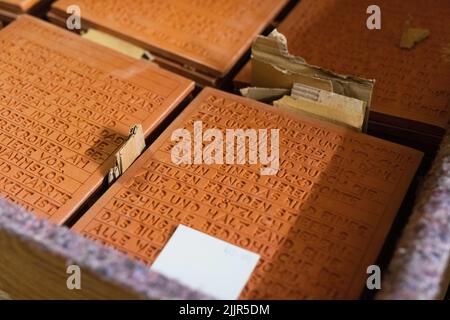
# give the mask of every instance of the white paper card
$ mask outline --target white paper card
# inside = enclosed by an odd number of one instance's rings
[[[180,224],[170,239],[153,264],[152,269],[189,287],[200,291],[214,298],[228,300],[237,299],[245,286],[258,262],[260,257],[259,255]]]

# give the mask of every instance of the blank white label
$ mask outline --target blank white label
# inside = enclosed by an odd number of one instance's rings
[[[258,254],[254,253],[190,228],[183,225],[179,225],[175,232],[152,265],[152,269],[193,289],[198,290],[214,298],[228,300],[237,299],[250,277],[260,258]]]

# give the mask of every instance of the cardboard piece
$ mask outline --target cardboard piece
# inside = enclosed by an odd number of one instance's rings
[[[347,97],[330,92],[299,84],[294,84],[291,96],[285,96],[281,99],[274,102],[274,106],[296,112],[300,112],[327,121],[352,128],[358,131],[362,131],[364,125],[364,121],[366,113],[366,105],[363,101]]]
[[[278,88],[265,88],[251,87],[247,87],[249,88],[244,88],[240,90],[241,94],[245,97],[251,99],[264,102],[271,102],[282,97],[283,96],[290,93],[290,89]]]
[[[136,59],[140,59],[144,57],[150,58],[151,56],[149,53],[143,49],[130,43],[113,36],[101,31],[93,29],[88,29],[87,31],[82,33],[81,36],[87,39],[102,45],[126,55]]]
[[[328,119],[334,123],[346,125],[359,130],[367,131],[370,104],[374,81],[334,73],[315,66],[309,65],[303,58],[291,55],[288,50],[287,38],[275,29],[269,36],[258,36],[252,47],[252,85],[256,86],[278,88],[293,88],[292,93],[293,98],[285,97],[276,102],[276,106],[291,110],[300,109],[304,112],[315,115],[324,120]],[[315,101],[304,101],[306,91],[318,99]]]
[[[240,297],[244,299],[357,299],[366,285],[367,267],[375,262],[388,232],[421,159],[421,152],[335,125],[275,108],[262,103],[206,87],[195,99],[139,158],[73,227],[75,231],[122,251],[151,265],[166,245],[177,227],[181,224],[258,254],[262,257]],[[227,129],[279,129],[279,169],[275,175],[260,175],[261,161],[254,164],[177,164],[172,161],[172,152],[179,141],[171,138],[176,130],[185,129],[193,136],[196,121],[202,121],[204,128],[217,129],[224,134]]]
[[[135,125],[130,129],[130,133],[127,140],[118,151],[116,154],[116,163],[114,167],[110,169],[108,176],[108,183],[110,184],[126,171],[131,165],[138,157],[142,153],[146,146],[144,134],[142,129],[142,125],[138,124],[140,125]]]
[[[320,85],[315,85],[314,82],[324,85],[331,84],[328,89],[338,94],[343,95],[364,101],[370,109],[371,98],[374,85],[374,80],[370,80],[359,78],[352,76],[338,74],[322,68],[308,64],[303,58],[289,54],[288,45],[286,37],[275,29],[269,36],[258,36],[252,46],[252,86],[260,87],[291,88],[296,83],[300,83],[322,89],[327,91],[327,88]],[[310,82],[305,82],[307,78]]]
[[[411,49],[418,43],[426,39],[430,35],[430,31],[427,29],[419,28],[415,27],[411,27],[411,23],[409,19],[405,23],[404,28],[400,42],[400,47],[403,48],[407,49]]]
[[[144,135],[148,137],[181,102],[190,94],[194,87],[193,82],[158,68],[144,61],[136,60],[99,45],[31,16],[23,15],[0,31],[0,147],[0,194],[8,200],[19,204],[40,217],[47,218],[56,223],[64,223],[99,189],[116,161],[115,154],[125,141],[133,124],[141,122]]]

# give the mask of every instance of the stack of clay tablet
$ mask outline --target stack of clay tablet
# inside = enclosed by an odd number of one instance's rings
[[[190,77],[199,82],[215,85],[228,74],[248,50],[254,37],[262,31],[283,8],[287,4],[288,0],[253,0],[249,1],[233,0],[228,1],[176,0],[161,1],[157,0],[138,0],[130,2],[119,0],[80,0],[75,2],[81,10],[82,29],[94,28],[107,32],[141,47],[149,51],[154,57],[156,62],[165,68]],[[75,3],[70,0],[61,0],[54,3],[49,14],[50,20],[62,26],[66,26],[67,8]]]
[[[91,238],[99,240],[150,264],[154,261],[180,223],[259,254],[262,258],[240,298],[286,298],[291,299],[324,298],[329,299],[358,298],[366,283],[368,266],[374,263],[408,187],[420,162],[421,153],[415,150],[311,118],[300,116],[248,99],[208,88],[202,91],[199,95],[132,166],[74,226],[75,230]],[[201,121],[202,130],[217,129],[225,136],[225,129],[279,129],[279,169],[268,175],[261,175],[264,164],[239,164],[177,164],[172,161],[172,150],[180,141],[171,139],[176,129],[185,129],[193,136],[184,140],[201,146],[202,133],[198,130],[194,138],[193,125]],[[258,141],[261,147],[268,138],[275,151],[276,142],[266,136]],[[206,150],[209,142],[204,141],[202,147]]]
[[[127,138],[130,127],[134,124],[142,124],[145,135],[149,135],[163,120],[193,90],[193,82],[155,67],[144,61],[134,60],[83,39],[76,35],[30,16],[23,15],[0,32],[0,194],[11,201],[21,204],[28,210],[59,223],[69,218],[100,185],[115,161],[114,153]]]
[[[417,0],[408,1],[398,0],[385,0],[375,2],[381,10],[381,29],[368,30],[367,21],[372,15],[365,13],[373,1],[363,0],[329,0],[325,1],[303,0],[279,27],[279,31],[287,36],[290,53],[304,57],[311,64],[330,69],[339,73],[348,74],[376,80],[371,112],[369,131],[427,151],[434,151],[438,146],[449,118],[450,98],[450,2],[446,0],[437,0],[431,5],[425,1]],[[423,29],[430,32],[428,37],[409,49],[402,49],[399,44],[408,22],[412,30]],[[251,73],[247,66],[237,78],[237,82],[250,82]]]
[[[0,0],[0,21],[7,22],[14,20],[17,16],[21,14],[28,13],[38,15],[44,15],[51,1],[49,0]]]

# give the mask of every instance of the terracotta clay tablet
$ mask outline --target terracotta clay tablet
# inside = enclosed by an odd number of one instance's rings
[[[99,186],[115,160],[114,153],[126,139],[130,127],[134,124],[143,124],[144,134],[149,135],[162,121],[193,89],[193,82],[155,67],[146,62],[128,58],[40,20],[24,15],[0,31],[0,123],[0,194],[10,200],[18,203],[39,216],[61,223],[71,216]]]
[[[331,124],[285,111],[257,102],[213,89],[206,88],[199,95],[130,168],[75,225],[74,229],[90,238],[99,240],[151,265],[180,223],[261,255],[261,259],[240,298],[246,299],[302,299],[323,298],[327,299],[358,298],[366,282],[368,266],[374,263],[412,178],[421,160],[420,152]],[[200,121],[205,134],[207,129],[216,129],[225,136],[230,128],[270,133],[259,138],[259,145],[277,146],[276,140],[272,140],[272,130],[279,129],[279,168],[270,174],[262,174],[263,162],[236,164],[205,163],[195,158],[197,147],[205,151],[212,141],[193,131]],[[192,160],[199,164],[177,164],[172,161],[172,152],[178,143],[179,128],[191,133],[192,153]]]
[[[107,31],[148,50],[153,54],[174,61],[179,64],[215,77],[224,77],[249,48],[254,37],[261,32],[281,10],[288,1],[284,0],[251,0],[247,1],[235,0],[224,1],[200,0],[138,0],[130,2],[119,0],[79,0],[75,3],[81,8],[82,28],[92,27]],[[53,4],[51,17],[67,18],[66,9],[75,2],[71,0],[60,0]]]
[[[287,36],[290,53],[304,57],[308,63],[330,69],[339,73],[348,74],[376,80],[372,106],[371,120],[408,129],[441,136],[449,120],[450,93],[450,2],[446,0],[433,1],[433,5],[421,0],[382,0],[375,3],[381,8],[381,29],[368,30],[367,21],[372,14],[366,14],[367,8],[375,2],[367,0],[330,0],[324,1],[302,0],[277,29]],[[409,20],[411,27],[426,29],[430,31],[429,37],[418,43],[411,49],[399,48],[405,24]],[[248,66],[237,77],[237,82],[251,82]]]
[[[30,12],[30,13],[37,14],[42,13],[50,2],[50,0],[0,0],[0,20],[7,22],[13,21],[17,16],[17,15]]]
[[[16,12],[20,12],[22,13],[26,12],[36,5],[40,2],[42,2],[39,0],[0,0],[0,8],[5,9]]]

